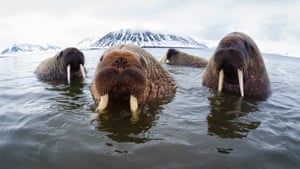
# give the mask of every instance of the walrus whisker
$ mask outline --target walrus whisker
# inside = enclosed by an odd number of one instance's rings
[[[82,64],[80,64],[80,68],[83,79],[87,78],[86,77],[86,73]]]
[[[218,92],[222,92],[224,77],[224,71],[222,68],[219,73],[218,87]]]
[[[96,108],[96,112],[101,113],[99,114],[103,113],[103,112],[106,108],[108,104],[109,100],[109,96],[110,95],[106,94],[100,97],[100,101],[98,107]]]
[[[69,85],[71,81],[71,67],[69,63],[67,66],[67,81]]]
[[[244,97],[244,93],[243,78],[243,71],[239,69],[237,69],[238,77],[239,85],[240,89],[241,97]]]

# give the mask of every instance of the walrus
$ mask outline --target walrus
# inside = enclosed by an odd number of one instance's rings
[[[36,76],[37,75],[38,79],[45,81],[66,81],[70,84],[72,78],[83,78],[83,80],[86,76],[86,70],[84,66],[84,54],[76,48],[72,47],[69,47],[57,53],[56,55],[45,60],[41,63],[38,66],[35,71]]]
[[[214,53],[210,59],[206,69],[203,76],[203,85],[207,86],[221,92],[223,89],[230,92],[237,93],[244,97],[244,95],[255,96],[268,96],[270,93],[270,84],[268,74],[261,54],[255,42],[247,35],[243,33],[239,32],[232,32],[225,36],[219,43]]]
[[[138,119],[140,111],[139,109],[139,105],[146,101],[154,101],[155,99],[172,98],[175,94],[177,86],[172,76],[162,67],[158,61],[156,61],[152,55],[140,47],[133,45],[116,45],[106,50],[102,56],[96,68],[94,77],[90,86],[90,91],[95,102],[98,105],[96,111],[101,114],[104,113],[109,103],[120,105],[122,103],[129,104],[131,113],[133,119]]]
[[[208,61],[205,59],[197,56],[191,55],[181,51],[171,48],[169,48],[165,56],[163,57],[162,57],[161,61],[162,63],[166,63],[172,65],[179,65],[195,67],[204,67],[207,65]]]

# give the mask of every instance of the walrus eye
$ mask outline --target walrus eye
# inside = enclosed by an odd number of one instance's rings
[[[103,54],[100,58],[100,63],[103,59],[104,55]]]
[[[247,53],[251,54],[249,55],[252,56],[252,52],[254,51],[253,47],[246,41],[244,41],[244,43]]]
[[[146,66],[146,62],[145,62],[144,58],[140,57],[140,61],[142,66],[145,67]]]

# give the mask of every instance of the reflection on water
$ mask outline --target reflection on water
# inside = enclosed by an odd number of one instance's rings
[[[138,121],[131,121],[131,113],[129,107],[123,106],[122,107],[116,106],[110,106],[107,113],[98,116],[96,129],[103,132],[108,132],[107,137],[115,141],[120,142],[125,142],[144,143],[148,141],[153,140],[151,137],[151,133],[147,131],[153,126],[155,126],[157,119],[158,121],[159,115],[163,110],[161,102],[149,102],[144,105]]]
[[[257,107],[256,101],[250,99],[244,98],[226,93],[223,93],[218,95],[210,97],[209,99],[211,107],[210,113],[207,117],[208,127],[208,133],[211,135],[217,135],[222,138],[243,138],[247,136],[248,132],[255,129],[260,125],[260,121],[252,121],[248,119],[243,117],[252,112],[257,112],[259,111]]]
[[[69,85],[65,85],[68,83],[51,82],[48,82],[46,83],[50,85],[50,88],[49,86],[45,88],[46,90],[53,91],[69,91],[66,93],[68,93],[70,97],[71,95],[75,96],[79,94],[83,94],[82,88],[84,87],[84,82],[82,81],[72,81]]]
[[[49,85],[45,88],[47,90],[53,92],[58,92],[58,94],[53,97],[48,98],[49,101],[51,101],[51,103],[55,103],[51,107],[60,110],[73,110],[77,109],[82,106],[80,98],[81,100],[84,96],[84,92],[83,91],[84,85],[83,81],[74,81],[69,85],[68,85],[65,83],[52,82],[48,82]],[[60,109],[57,108],[61,107],[60,108]]]

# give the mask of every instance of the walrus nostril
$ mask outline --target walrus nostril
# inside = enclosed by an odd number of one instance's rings
[[[119,68],[123,68],[123,69],[127,67],[128,67],[128,63],[126,59],[120,58],[116,60],[114,64],[115,67]]]

